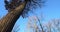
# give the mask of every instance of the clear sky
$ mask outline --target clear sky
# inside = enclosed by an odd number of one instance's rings
[[[40,8],[37,8],[36,11],[34,10],[36,12],[37,15],[40,15],[40,11],[43,11],[43,14],[44,14],[44,19],[45,19],[45,21],[47,21],[54,18],[60,18],[60,0],[47,0],[44,7],[41,9]],[[18,32],[25,32],[25,26],[26,26],[27,18],[25,18],[23,19],[21,16],[16,23],[15,26],[19,26],[18,29],[16,29],[16,30],[20,30]],[[6,15],[8,12],[5,10],[5,8],[4,8],[4,3],[3,0],[0,0],[0,18],[2,18],[3,16]],[[15,30],[15,29],[14,30]]]

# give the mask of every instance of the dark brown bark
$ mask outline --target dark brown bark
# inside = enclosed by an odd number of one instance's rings
[[[1,18],[0,25],[0,32],[11,32],[12,29],[15,23],[21,14],[27,2],[22,3],[19,7],[18,7],[10,12],[2,19]]]

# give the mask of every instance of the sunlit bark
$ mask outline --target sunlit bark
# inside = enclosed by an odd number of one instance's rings
[[[1,18],[0,25],[0,32],[11,32],[12,29],[15,23],[21,14],[27,2],[25,2],[23,3],[15,9],[10,12],[2,19]]]

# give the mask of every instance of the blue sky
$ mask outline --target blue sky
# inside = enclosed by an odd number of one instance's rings
[[[47,0],[47,2],[46,2],[44,7],[40,9],[41,8],[37,8],[36,11],[34,10],[38,16],[39,14],[40,16],[40,11],[42,11],[43,12],[45,21],[47,21],[51,19],[58,18],[60,18],[60,0]],[[25,32],[25,29],[24,29],[26,25],[27,19],[28,18],[24,18],[24,20],[21,16],[17,21],[15,25],[15,26],[19,26],[20,30],[17,32]],[[0,18],[1,18],[7,14],[8,13],[5,9],[3,0],[0,0]]]

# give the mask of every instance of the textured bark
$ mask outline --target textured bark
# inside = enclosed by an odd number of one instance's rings
[[[0,32],[11,32],[12,29],[15,23],[19,17],[21,15],[24,8],[27,2],[22,3],[19,7],[18,7],[7,14],[4,18],[0,20]]]

